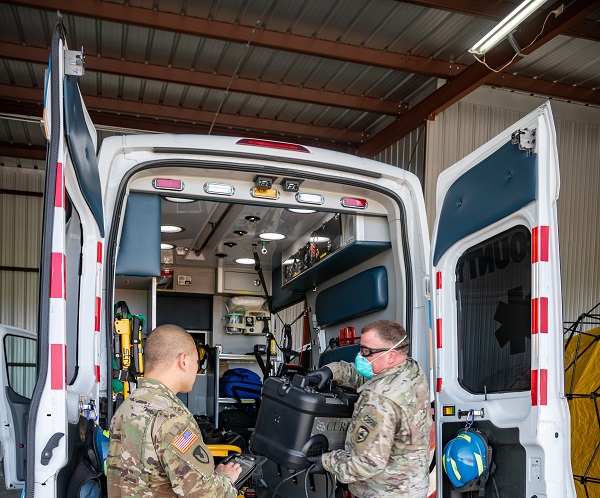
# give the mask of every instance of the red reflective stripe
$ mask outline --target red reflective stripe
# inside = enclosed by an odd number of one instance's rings
[[[442,274],[441,272],[437,272],[436,275],[436,289],[441,289],[442,287]]]
[[[532,263],[545,262],[549,262],[549,226],[540,226],[532,228]]]
[[[538,333],[548,333],[548,297],[541,297],[539,298],[534,298],[532,301],[532,328],[531,332],[533,336]]]
[[[540,226],[540,253],[539,258],[540,256],[540,261],[547,262],[549,261],[549,226]]]
[[[442,378],[437,378],[436,381],[436,392],[441,392],[442,388]]]
[[[100,331],[100,323],[101,303],[101,299],[100,297],[96,297],[95,310],[95,331],[98,332]]]
[[[442,320],[443,319],[440,318],[436,319],[436,336],[437,348],[442,348]]]
[[[65,361],[66,353],[66,345],[60,344],[50,344],[50,356],[51,378],[51,390],[63,390],[65,385],[66,373],[66,365]]]
[[[99,242],[97,244],[97,261],[98,263],[102,263],[102,244],[103,243]]]
[[[63,291],[64,287],[63,286],[66,277],[63,271],[65,260],[63,253],[53,253],[51,255],[51,263],[50,286],[50,298],[64,298]]]
[[[94,368],[96,380],[96,382],[100,382],[100,367],[99,365],[95,365]]]
[[[64,207],[64,189],[63,172],[63,168],[62,163],[58,162],[57,164],[56,173],[55,196],[54,205],[56,207]]]
[[[540,377],[539,387],[540,399],[540,405],[547,405],[548,381],[548,369],[539,369]]]
[[[538,390],[538,371],[536,370],[532,370],[531,373],[531,390],[532,406],[537,406]]]
[[[548,297],[539,297],[539,313],[540,311],[539,320],[540,329],[539,327],[539,333],[548,333]]]

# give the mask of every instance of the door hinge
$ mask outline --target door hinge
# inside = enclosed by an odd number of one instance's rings
[[[536,140],[536,130],[534,129],[532,130],[524,129],[522,130],[518,130],[512,133],[511,138],[513,144],[518,145],[519,150],[523,150],[528,151],[530,156],[535,148]]]
[[[84,75],[85,69],[85,56],[83,46],[80,51],[72,50],[65,50],[65,62],[64,69],[65,75],[70,75],[80,77]]]

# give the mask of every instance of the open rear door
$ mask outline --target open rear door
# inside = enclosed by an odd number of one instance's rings
[[[38,336],[38,380],[32,397],[28,431],[26,497],[45,497],[66,496],[66,486],[77,462],[70,461],[70,449],[79,438],[77,427],[81,413],[95,419],[99,400],[100,364],[100,313],[102,246],[104,227],[100,181],[96,156],[96,133],[81,99],[77,78],[83,74],[83,54],[67,50],[60,16],[53,34],[52,50],[46,75],[44,107],[44,128],[49,143],[46,168],[40,273]]]
[[[437,190],[437,211],[433,242],[434,302],[436,346],[435,382],[438,498],[477,496],[477,491],[466,495],[455,491],[446,472],[452,472],[458,484],[468,480],[469,462],[461,461],[460,455],[444,456],[443,449],[468,422],[487,437],[496,469],[485,485],[485,496],[520,498],[569,498],[575,496],[570,463],[570,418],[564,393],[562,304],[557,216],[559,174],[555,131],[550,105],[545,104],[439,176]],[[478,455],[472,460],[476,469],[484,464],[490,455]]]

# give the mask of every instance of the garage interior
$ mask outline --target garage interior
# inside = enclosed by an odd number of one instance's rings
[[[266,138],[325,148],[371,158],[411,171],[421,179],[427,204],[429,228],[433,227],[437,175],[546,100],[551,98],[557,128],[561,174],[559,214],[565,323],[571,325],[600,302],[600,199],[600,70],[600,0],[547,1],[506,39],[477,60],[468,50],[520,3],[516,1],[433,0],[429,1],[365,0],[219,0],[198,2],[187,0],[7,0],[0,7],[0,322],[35,331],[39,249],[46,146],[40,126],[43,104],[44,74],[58,11],[64,20],[69,48],[85,52],[85,74],[79,82],[86,104],[102,138],[129,133],[188,133]]]

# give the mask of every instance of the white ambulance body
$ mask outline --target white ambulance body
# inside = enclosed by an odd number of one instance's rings
[[[498,489],[498,496],[566,498],[574,497],[570,460],[569,414],[563,393],[561,304],[556,203],[558,195],[558,164],[550,105],[543,106],[444,173],[439,179],[437,217],[431,253],[421,186],[415,176],[399,168],[332,151],[274,141],[210,136],[138,135],[106,138],[96,157],[96,134],[79,93],[77,54],[67,51],[60,22],[55,31],[45,96],[45,124],[49,138],[40,280],[39,377],[32,399],[29,417],[25,497],[64,497],[77,459],[78,429],[87,418],[107,429],[113,410],[111,387],[112,363],[113,305],[122,298],[119,282],[148,281],[149,329],[156,324],[157,282],[161,282],[161,224],[187,217],[206,226],[202,241],[196,236],[174,262],[218,278],[211,297],[212,329],[223,329],[217,304],[237,288],[228,289],[226,279],[235,275],[260,280],[252,269],[242,271],[229,257],[215,255],[244,249],[250,259],[257,255],[278,308],[306,299],[309,308],[313,365],[318,362],[317,338],[326,344],[344,326],[359,328],[376,319],[394,319],[405,325],[411,340],[410,354],[431,374],[438,450],[464,426],[468,412],[473,425],[488,435],[496,464],[495,480],[486,489]],[[332,223],[340,227],[339,248],[321,248],[321,259],[296,276],[289,262],[314,257],[302,253],[307,238]],[[441,466],[441,451],[437,451],[437,497],[456,497]],[[258,236],[265,231],[284,233],[284,240],[266,242]],[[323,489],[307,490],[308,496],[325,496]],[[316,211],[301,215],[290,210],[300,208]],[[266,177],[269,188],[256,189]],[[430,330],[429,294],[433,313]],[[347,301],[335,301],[340,292]],[[239,247],[223,245],[236,240]]]

